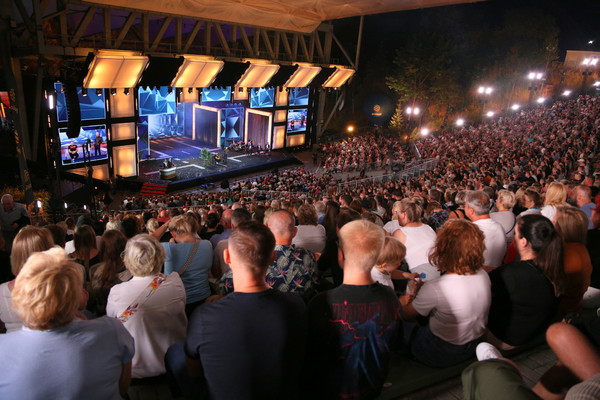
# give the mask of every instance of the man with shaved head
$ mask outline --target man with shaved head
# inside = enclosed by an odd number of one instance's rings
[[[292,244],[292,240],[296,234],[295,218],[292,213],[283,208],[272,213],[267,222],[267,226],[274,235],[276,244],[275,249],[277,256],[267,270],[266,281],[267,286],[283,292],[290,292],[298,294],[306,300],[310,299],[314,293],[317,277],[317,263],[314,253],[301,248],[297,248]],[[231,271],[227,271],[221,280],[221,290],[224,295],[233,292],[233,281]]]

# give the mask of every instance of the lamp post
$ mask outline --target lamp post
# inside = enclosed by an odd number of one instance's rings
[[[538,83],[543,81],[544,77],[543,73],[537,72],[530,72],[527,77],[527,78],[530,82],[530,86],[528,88],[530,92],[529,95],[529,99],[528,103],[530,107],[532,105],[534,92],[538,89],[537,85]]]
[[[583,60],[582,64],[584,67],[584,69],[582,73],[583,75],[582,85],[581,88],[581,92],[583,93],[587,92],[585,87],[587,82],[588,75],[589,76],[593,74],[592,68],[594,68],[598,63],[598,58],[594,57],[588,57]]]
[[[488,101],[490,96],[493,91],[493,87],[487,86],[480,86],[477,91],[481,105],[481,111],[480,120],[483,121],[484,110],[484,106]]]

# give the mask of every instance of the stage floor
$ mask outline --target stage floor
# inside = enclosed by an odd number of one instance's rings
[[[211,160],[210,165],[205,165],[204,161],[200,156],[202,149],[207,148],[213,154],[222,154],[221,149],[192,139],[184,136],[176,136],[163,138],[152,139],[150,143],[151,157],[147,160],[140,160],[139,167],[139,180],[144,182],[168,185],[170,190],[178,189],[233,178],[250,173],[257,173],[280,167],[303,164],[296,157],[284,151],[274,151],[263,154],[246,154],[241,152],[229,151],[227,162],[216,163]],[[168,180],[160,179],[160,169],[165,158],[171,158],[177,169],[176,178]]]

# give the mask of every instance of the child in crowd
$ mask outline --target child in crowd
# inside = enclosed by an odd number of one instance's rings
[[[379,256],[376,264],[371,271],[371,276],[374,281],[394,289],[394,286],[392,280],[392,271],[394,279],[416,279],[420,275],[417,273],[411,273],[397,270],[406,254],[406,248],[396,237],[386,236],[383,248]]]

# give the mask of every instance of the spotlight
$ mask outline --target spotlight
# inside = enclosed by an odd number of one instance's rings
[[[36,203],[37,208],[40,209],[42,208],[42,202],[39,200],[37,200]]]
[[[88,96],[88,92],[86,88],[82,88],[81,93],[82,91],[82,96],[86,97]]]
[[[492,117],[494,116],[494,112],[493,111],[489,111],[486,113],[487,117]]]
[[[517,111],[520,107],[520,105],[518,104],[513,104],[511,107],[512,110]]]
[[[68,207],[67,203],[65,201],[64,206],[64,208],[67,209]]]
[[[430,131],[429,130],[428,128],[422,128],[421,130],[421,134],[424,136],[428,135]]]
[[[97,96],[101,96],[102,94],[102,89],[96,89],[96,94]]]
[[[540,104],[544,103],[545,99],[546,98],[541,97],[537,99],[537,102]]]
[[[55,106],[55,100],[53,92],[50,92],[48,95],[48,108],[49,110],[53,110]]]
[[[128,95],[130,94],[130,90],[129,88],[125,88],[123,93],[125,94],[123,95]]]
[[[569,96],[571,94],[571,90],[566,90],[563,92],[563,96]]]
[[[115,88],[111,88],[110,91],[112,96],[115,96],[117,94],[117,90]]]
[[[456,125],[460,127],[461,126],[463,126],[465,121],[463,120],[465,119],[460,118],[458,120],[457,118]]]

